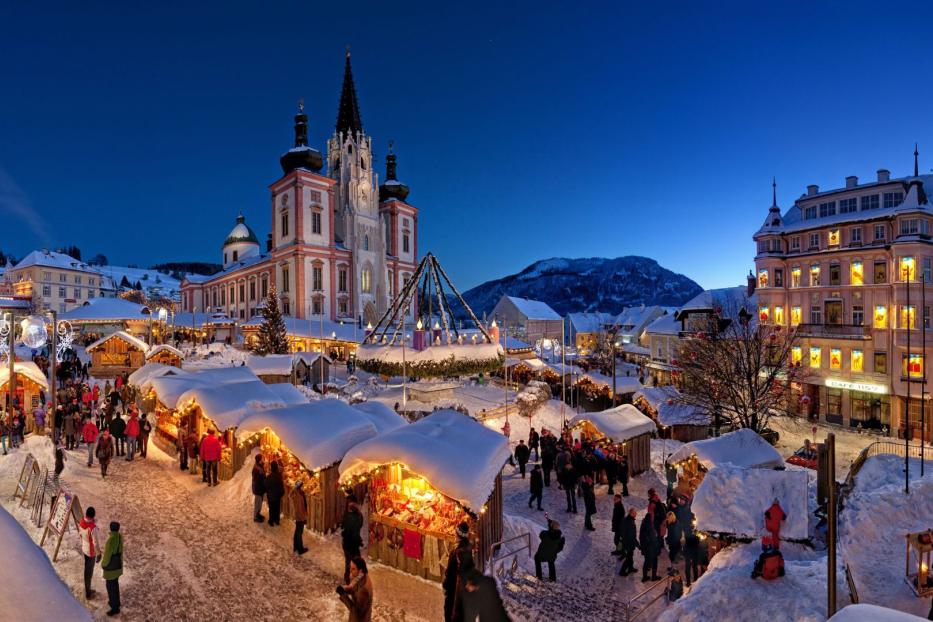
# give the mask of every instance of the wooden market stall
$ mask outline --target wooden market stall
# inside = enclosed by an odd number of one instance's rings
[[[48,392],[49,388],[48,380],[37,365],[31,361],[16,361],[13,366],[16,377],[16,386],[14,390],[14,395],[17,401],[26,413],[30,413],[40,405],[40,392]],[[8,404],[9,384],[9,366],[5,362],[0,368],[0,404],[4,405]],[[27,421],[32,419],[28,416]]]
[[[166,344],[162,344],[152,347],[146,354],[145,359],[147,363],[160,363],[164,365],[181,368],[184,358],[183,353],[178,349]]]
[[[645,387],[636,392],[633,397],[633,404],[657,423],[660,437],[686,442],[705,439],[709,436],[710,416],[695,406],[684,403],[678,390],[672,386]]]
[[[295,384],[294,372],[295,368],[295,357],[291,354],[268,354],[266,355],[251,355],[247,358],[246,366],[255,373],[258,378],[266,384],[289,383]]]
[[[302,489],[306,497],[308,512],[307,527],[319,533],[328,533],[337,529],[346,510],[346,496],[339,482],[338,466],[348,450],[360,443],[375,437],[382,431],[387,431],[407,425],[403,418],[393,413],[393,420],[383,420],[338,400],[322,400],[315,402],[275,409],[257,410],[243,419],[238,427],[235,464],[251,467],[250,454],[258,447],[267,471],[273,460],[281,465],[286,492],[290,492],[298,480],[302,480]],[[290,496],[283,498],[283,515],[294,519],[294,509]],[[365,484],[358,484],[355,491],[361,503],[367,493]]]
[[[582,413],[575,415],[569,422],[571,427],[581,438],[588,439],[597,445],[611,445],[615,453],[627,456],[631,475],[636,475],[650,469],[650,437],[656,430],[656,424],[630,404],[624,404],[613,408],[598,412]]]
[[[456,545],[455,529],[462,522],[469,524],[477,567],[483,568],[489,556],[491,548],[502,537],[502,501],[501,470],[510,453],[505,437],[462,414],[451,410],[441,410],[407,426],[401,427],[364,442],[349,450],[340,465],[340,482],[345,485],[369,482],[369,556],[380,562],[433,581],[442,580],[446,556]]]
[[[109,378],[126,373],[131,373],[143,366],[148,349],[148,345],[140,339],[124,331],[118,331],[112,334],[102,338],[87,347],[87,351],[91,356],[92,372],[96,378]]]
[[[330,380],[331,368],[333,363],[331,358],[319,352],[312,351],[310,352],[299,352],[295,353],[294,367],[295,379],[295,384],[316,385],[320,385],[323,377],[325,385]]]

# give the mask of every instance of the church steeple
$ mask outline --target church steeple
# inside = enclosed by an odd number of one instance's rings
[[[351,66],[349,46],[346,52],[345,71],[335,131],[354,137],[363,131]]]
[[[396,171],[397,163],[392,141],[390,140],[388,154],[386,158],[386,180],[379,188],[379,197],[381,202],[393,198],[405,201],[410,191],[409,187],[405,184],[397,180],[397,175]]]
[[[303,100],[299,100],[298,105],[298,111],[294,118],[295,123],[294,127],[295,137],[294,147],[280,157],[280,163],[284,173],[287,174],[296,169],[304,169],[315,172],[319,171],[323,165],[323,159],[321,153],[308,145],[308,117],[305,113]]]

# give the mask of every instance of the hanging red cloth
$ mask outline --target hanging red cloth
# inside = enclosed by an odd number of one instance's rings
[[[421,533],[406,528],[403,533],[403,552],[407,558],[422,559]]]

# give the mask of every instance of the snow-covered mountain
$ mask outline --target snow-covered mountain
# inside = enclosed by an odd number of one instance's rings
[[[616,258],[554,258],[537,261],[518,273],[484,283],[465,292],[464,298],[478,316],[490,312],[503,294],[544,301],[562,315],[571,312],[594,311],[619,313],[624,307],[643,304],[677,307],[681,305],[702,291],[701,287],[689,278],[666,269],[652,259],[639,256],[625,256]]]

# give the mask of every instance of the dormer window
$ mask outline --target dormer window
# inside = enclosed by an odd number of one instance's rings
[[[235,250],[232,252],[232,256],[233,262],[239,261],[238,260],[238,252],[239,251]]]
[[[836,201],[829,201],[819,204],[819,216],[822,218],[836,215]]]
[[[899,205],[903,202],[904,196],[903,192],[887,192],[883,194],[883,207],[888,208],[895,207]]]

